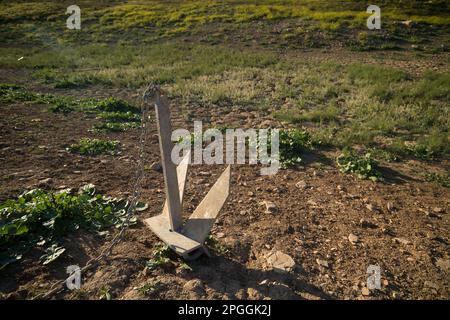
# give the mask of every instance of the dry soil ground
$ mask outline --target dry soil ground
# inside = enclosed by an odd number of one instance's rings
[[[138,214],[139,223],[128,230],[124,239],[116,246],[108,259],[82,277],[83,285],[81,291],[60,293],[54,298],[82,298],[97,299],[109,292],[112,299],[179,299],[188,298],[211,299],[255,299],[262,298],[285,299],[450,299],[449,234],[449,189],[424,180],[421,171],[448,170],[448,161],[428,162],[409,160],[399,163],[381,164],[387,182],[375,183],[340,173],[335,166],[335,151],[318,151],[305,154],[303,168],[283,170],[274,176],[260,176],[258,166],[232,165],[231,193],[212,232],[215,241],[212,258],[204,257],[189,264],[192,270],[185,270],[177,260],[154,270],[145,269],[145,264],[151,257],[159,240],[141,221],[160,212],[164,201],[163,176],[159,171],[147,169],[141,200],[149,203],[149,209]],[[132,188],[138,148],[138,130],[116,133],[92,135],[121,141],[123,147],[119,156],[86,157],[69,154],[64,148],[83,137],[96,120],[94,116],[75,112],[65,115],[48,113],[45,105],[29,106],[18,103],[0,107],[0,153],[1,171],[0,201],[11,198],[49,178],[43,187],[54,190],[92,183],[103,193],[115,196],[129,196]],[[103,239],[81,231],[66,238],[67,254],[50,266],[41,266],[36,260],[40,253],[35,250],[26,255],[21,262],[5,270],[1,277],[1,291],[11,298],[31,298],[50,289],[53,282],[66,278],[65,267],[72,264],[82,265],[101,251],[111,238]],[[29,90],[84,97],[119,97],[136,102],[141,92],[125,89],[107,89],[96,86],[81,90],[53,89],[30,81],[29,75],[19,71],[1,70],[1,83],[23,83]],[[190,166],[184,208],[185,215],[193,210],[225,167],[221,166]],[[237,109],[226,114],[200,108],[192,111],[194,118],[215,123],[240,122],[243,126],[278,125],[271,118],[260,118],[257,112],[240,113]],[[278,250],[292,257],[296,265],[292,272],[284,274],[273,272],[267,262],[267,254]],[[148,165],[159,160],[159,152],[156,125],[153,121],[146,150]],[[369,265],[381,266],[382,289],[370,291],[366,289],[367,269]],[[446,64],[430,57],[403,67],[412,72],[432,68],[445,68]],[[177,101],[172,101],[173,126],[192,130],[192,121],[186,121],[179,111]],[[262,201],[272,201],[277,208],[267,213]],[[324,59],[343,60],[338,56],[317,52]],[[363,60],[368,56],[364,53],[351,53],[352,58]],[[402,66],[401,59],[391,59],[392,63]],[[139,290],[148,283],[147,290]]]

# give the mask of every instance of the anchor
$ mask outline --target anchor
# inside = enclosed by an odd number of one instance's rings
[[[196,259],[204,253],[210,255],[205,245],[205,241],[209,234],[220,211],[229,195],[230,175],[230,165],[226,168],[219,178],[187,220],[183,223],[182,212],[182,203],[185,187],[190,156],[190,152],[187,153],[177,167],[171,160],[171,152],[173,148],[171,137],[172,132],[168,99],[158,85],[150,85],[144,95],[144,101],[154,102],[159,138],[159,142],[164,180],[166,200],[161,214],[147,219],[144,222],[157,236],[179,255],[188,260]]]

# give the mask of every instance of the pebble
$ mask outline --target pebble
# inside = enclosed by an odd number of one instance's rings
[[[160,162],[155,162],[151,164],[150,169],[158,172],[161,172],[162,168],[162,166]]]
[[[368,288],[367,287],[363,287],[361,291],[361,294],[364,296],[369,296],[370,294],[370,292]]]
[[[280,251],[274,251],[276,252],[271,252],[267,257],[267,261],[270,267],[271,266],[275,272],[282,273],[286,273],[292,271],[295,265],[295,261],[292,258],[292,257]]]
[[[307,185],[305,181],[304,180],[300,180],[302,181],[297,182],[295,186],[299,189],[306,189],[307,187]]]
[[[45,178],[47,179],[40,180],[37,185],[39,187],[47,186],[51,184],[54,181],[50,178]]]
[[[349,234],[348,239],[352,244],[354,244],[358,242],[358,238],[357,236],[353,234]]]
[[[329,265],[327,261],[325,260],[320,259],[316,259],[317,264],[320,266],[327,268],[329,268]]]
[[[265,213],[273,213],[277,211],[278,211],[278,209],[276,205],[273,202],[265,200],[260,203],[261,205],[265,205],[266,206],[266,210]]]

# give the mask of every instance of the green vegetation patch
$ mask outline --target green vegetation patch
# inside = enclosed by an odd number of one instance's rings
[[[107,235],[107,229],[113,226],[119,226],[124,220],[129,203],[125,199],[109,198],[97,193],[93,185],[89,184],[80,188],[77,193],[69,189],[54,193],[38,189],[34,189],[21,195],[15,200],[8,200],[0,205],[0,270],[9,264],[20,260],[24,254],[34,247],[41,248],[45,252],[41,259],[44,264],[48,264],[64,253],[65,248],[60,245],[63,237],[78,229],[82,229],[94,232],[100,235]],[[138,207],[144,207],[141,202]],[[132,223],[137,222],[133,218]]]
[[[280,154],[280,163],[283,168],[295,166],[301,163],[301,154],[308,150],[312,149],[312,139],[310,135],[307,131],[298,129],[291,129],[287,130],[281,130],[279,134],[279,138],[280,142],[279,146]]]
[[[120,143],[117,141],[109,141],[97,139],[83,138],[77,143],[70,145],[68,149],[69,151],[83,155],[88,155],[93,156],[101,154],[109,154],[114,155],[118,154],[119,150]]]
[[[336,162],[341,172],[346,173],[352,173],[357,175],[361,179],[369,179],[375,182],[382,180],[382,176],[377,170],[377,162],[375,161],[370,153],[366,153],[365,155],[361,156],[356,153],[352,151],[345,151],[336,158]]]

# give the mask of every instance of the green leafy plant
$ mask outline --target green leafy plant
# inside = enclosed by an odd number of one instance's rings
[[[161,289],[161,282],[157,280],[153,281],[151,281],[145,284],[141,287],[137,289],[137,291],[144,295],[149,296]]]
[[[133,106],[126,101],[118,98],[111,97],[98,101],[95,105],[95,109],[96,109],[103,112],[118,112],[127,113],[125,112],[139,113],[140,111],[138,108]]]
[[[67,114],[75,110],[74,108],[70,106],[65,102],[60,101],[55,104],[49,107],[48,110],[49,111],[53,113],[60,113]]]
[[[224,255],[228,253],[229,251],[229,249],[225,246],[222,244],[210,234],[206,240],[205,243],[211,250],[220,255]]]
[[[312,148],[312,139],[310,135],[307,131],[297,129],[281,130],[279,135],[280,141],[279,147],[280,149],[280,162],[283,167],[289,167],[297,165],[301,162],[301,155],[304,151]]]
[[[108,120],[106,121],[121,122],[139,122],[141,117],[137,114],[130,111],[126,111],[128,112],[103,112],[98,114],[98,118]]]
[[[114,155],[118,153],[118,149],[120,144],[118,141],[108,141],[97,139],[83,138],[76,144],[72,144],[68,149],[69,151],[83,155],[90,155],[92,156],[100,154],[109,154]]]
[[[63,247],[55,243],[56,244],[53,244],[45,250],[46,253],[40,258],[43,264],[44,265],[48,264],[52,262],[58,258],[58,257],[64,253],[66,249]]]
[[[99,294],[100,292],[99,299],[102,300],[110,300],[112,299],[110,291],[110,288],[108,286],[104,286],[106,287],[101,288]]]
[[[146,262],[145,266],[149,269],[152,270],[157,268],[158,267],[166,265],[170,263],[171,263],[171,253],[170,248],[166,245],[158,245],[153,252],[153,256],[150,260]]]
[[[352,173],[357,175],[361,179],[369,179],[373,181],[377,181],[382,180],[381,174],[376,170],[377,164],[370,153],[366,153],[363,157],[351,151],[346,151],[337,157],[336,162],[341,172],[346,173]]]
[[[43,248],[45,253],[40,260],[45,264],[49,264],[63,254],[65,249],[60,245],[61,239],[69,233],[80,228],[103,235],[108,233],[107,229],[113,226],[120,226],[125,219],[126,211],[129,205],[129,201],[122,199],[105,197],[97,193],[93,185],[89,184],[82,187],[76,192],[70,189],[54,193],[38,189],[34,189],[21,195],[15,200],[8,200],[0,205],[0,270],[9,264],[21,259],[23,254],[35,247]],[[145,205],[139,202],[139,210],[145,209]],[[136,223],[136,218],[130,220],[130,224]]]

